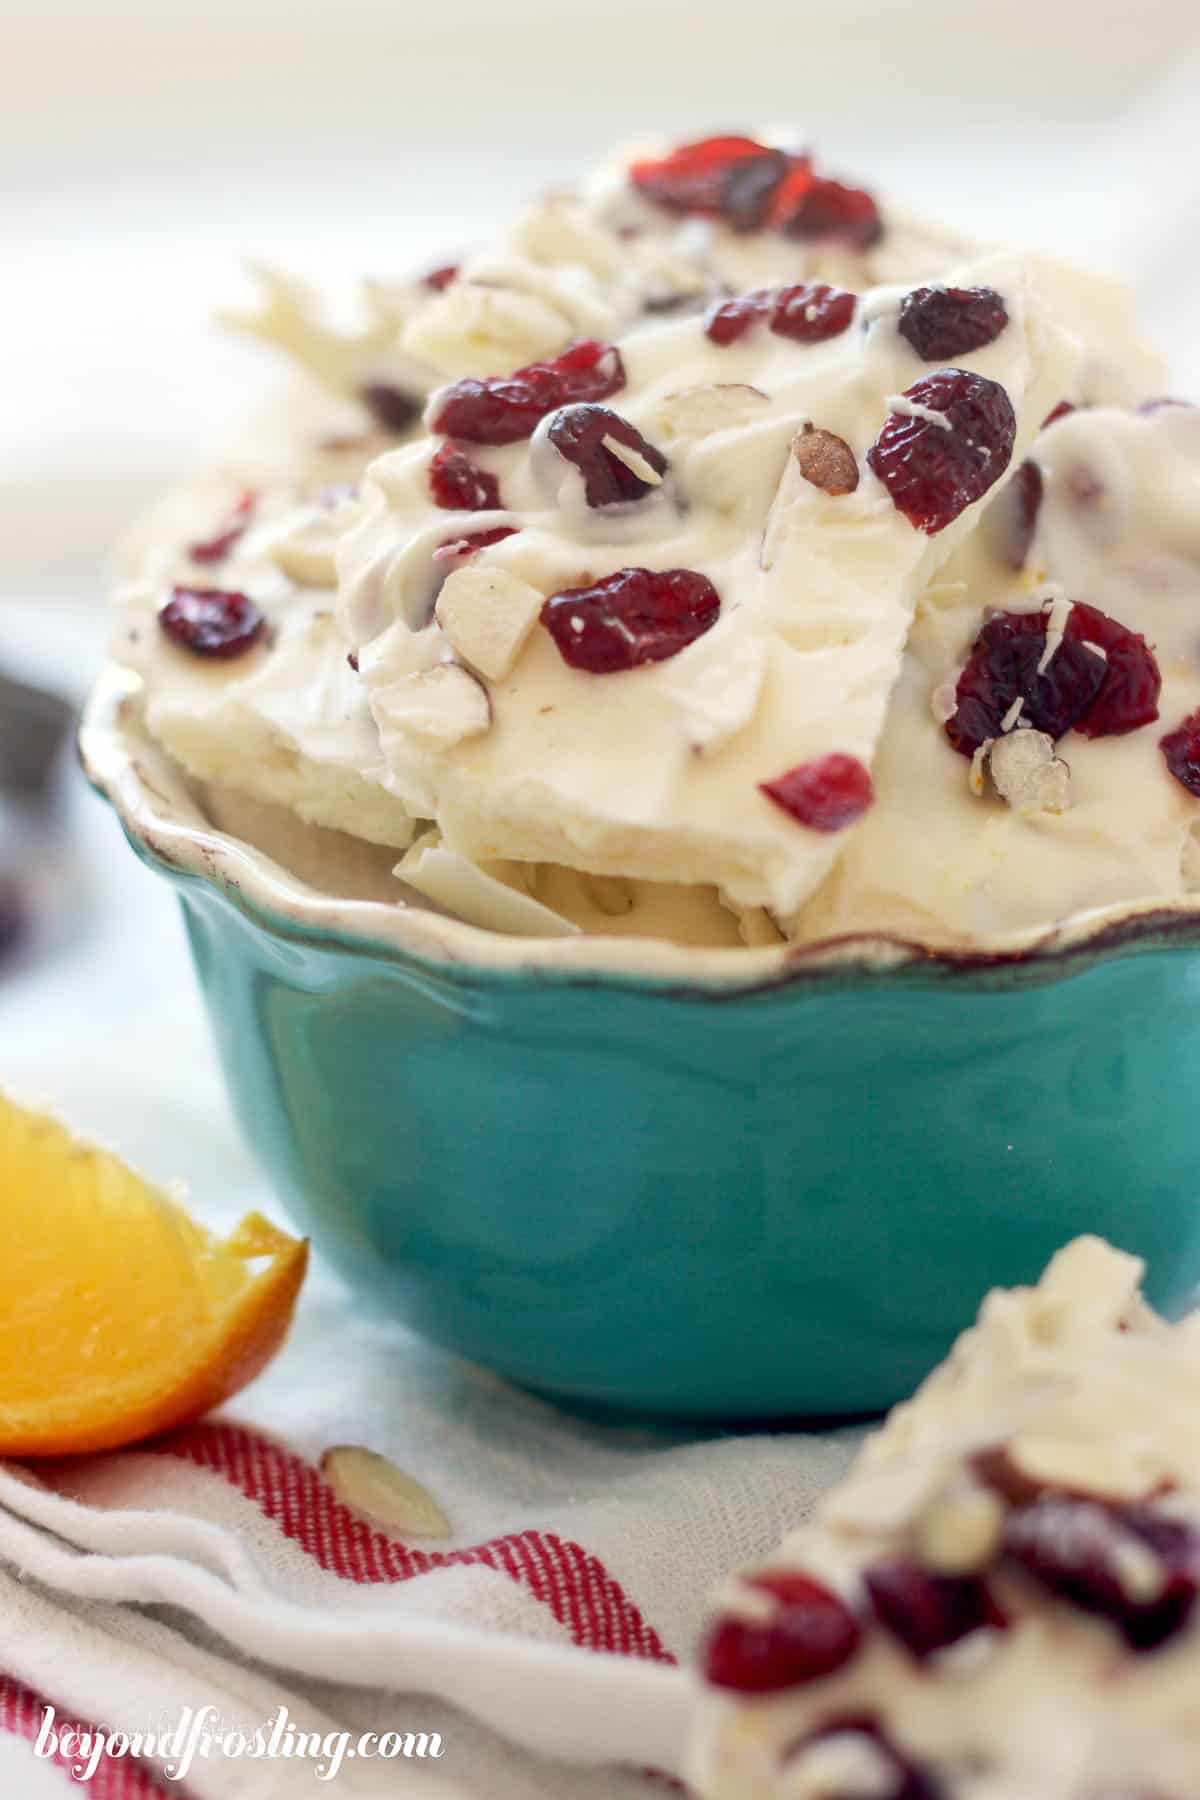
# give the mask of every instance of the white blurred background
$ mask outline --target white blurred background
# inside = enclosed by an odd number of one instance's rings
[[[212,308],[240,295],[239,258],[250,252],[335,279],[445,260],[537,185],[562,179],[624,137],[794,120],[834,166],[987,235],[1035,239],[1102,262],[1136,253],[1149,290],[1160,261],[1196,245],[1196,105],[1186,85],[1165,117],[1157,90],[1179,77],[1200,27],[1194,0],[738,0],[168,0],[0,0],[0,181],[9,188],[0,298],[0,473],[7,580],[31,591],[95,590],[97,562],[112,528],[168,476],[267,373],[267,363],[209,330]],[[1156,308],[1170,330],[1173,300]]]
[[[83,0],[0,0],[0,186],[6,198],[0,280],[0,660],[81,690],[103,648],[103,562],[111,535],[274,377],[269,359],[210,328],[214,307],[243,297],[239,259],[250,253],[340,285],[356,273],[387,274],[452,258],[538,185],[561,180],[621,139],[793,121],[833,169],[990,238],[1034,241],[1130,273],[1148,323],[1171,348],[1180,390],[1200,393],[1200,263],[1195,0],[687,0]],[[77,792],[73,802],[91,888],[87,927],[73,953],[0,981],[0,1079],[36,1087],[164,1174],[183,1171],[211,1184],[214,1154],[234,1156],[168,895],[133,863],[99,808]],[[188,1129],[192,1099],[208,1126]],[[191,1089],[171,1081],[186,1061]]]

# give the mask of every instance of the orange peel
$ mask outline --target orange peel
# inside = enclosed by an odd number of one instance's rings
[[[223,1241],[199,1225],[178,1202],[145,1181],[113,1155],[81,1142],[54,1119],[21,1108],[0,1093],[0,1456],[44,1456],[101,1451],[134,1443],[195,1419],[243,1389],[275,1355],[286,1337],[307,1265],[308,1245],[252,1213]]]

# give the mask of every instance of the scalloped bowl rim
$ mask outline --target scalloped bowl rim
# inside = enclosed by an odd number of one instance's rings
[[[1094,908],[1050,925],[982,937],[966,948],[910,936],[864,932],[797,946],[707,948],[672,944],[651,938],[590,935],[540,939],[500,933],[402,901],[341,900],[312,888],[256,847],[210,824],[189,792],[179,769],[148,735],[137,716],[142,680],[133,671],[111,664],[100,676],[85,707],[79,731],[79,755],[89,783],[111,804],[132,844],[144,857],[179,876],[200,878],[215,886],[261,925],[282,936],[332,939],[348,950],[423,964],[430,972],[478,977],[518,976],[579,982],[741,992],[848,976],[861,985],[905,973],[937,978],[991,978],[1006,970],[1040,983],[1077,972],[1080,965],[1155,948],[1200,946],[1200,896],[1168,902],[1149,899]]]

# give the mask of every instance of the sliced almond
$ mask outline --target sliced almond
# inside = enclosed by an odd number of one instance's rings
[[[451,1535],[450,1522],[425,1488],[386,1457],[363,1446],[345,1445],[326,1449],[319,1463],[322,1475],[340,1500],[381,1528],[399,1535],[445,1538]]]
[[[770,404],[768,396],[760,390],[747,384],[708,384],[695,385],[666,396],[659,405],[656,415],[657,429],[670,439],[697,439],[743,425],[760,415]]]
[[[373,694],[372,708],[381,732],[396,731],[440,748],[486,732],[491,725],[491,705],[485,687],[460,665],[445,663],[425,671],[405,675]]]
[[[436,618],[459,657],[490,680],[498,681],[510,674],[541,611],[545,596],[537,589],[506,571],[466,567],[453,572],[443,585],[436,604]]]
[[[1070,806],[1070,773],[1067,763],[1055,755],[1054,741],[1048,734],[1032,729],[1016,728],[996,740],[990,749],[989,768],[992,780],[998,792],[1015,810],[1022,813],[1043,811],[1058,815]]]
[[[663,480],[662,474],[635,448],[624,443],[610,434],[605,434],[601,440],[601,445],[612,455],[641,480],[651,487],[661,485]]]
[[[989,1564],[998,1550],[1003,1530],[1006,1509],[1000,1497],[989,1489],[972,1484],[941,1494],[931,1502],[917,1520],[915,1536],[919,1556],[925,1565],[941,1574],[956,1575],[971,1573]]]
[[[847,442],[833,432],[808,425],[793,441],[793,454],[801,473],[811,484],[830,496],[842,496],[853,492],[858,488],[860,473],[857,458]]]

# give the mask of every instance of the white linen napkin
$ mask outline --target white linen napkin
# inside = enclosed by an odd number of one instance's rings
[[[846,1464],[857,1435],[722,1437],[597,1425],[558,1411],[389,1327],[357,1320],[334,1283],[319,1283],[282,1358],[237,1410],[136,1451],[0,1472],[0,1671],[63,1721],[145,1734],[209,1705],[223,1728],[252,1734],[285,1707],[300,1731],[441,1733],[443,1756],[421,1762],[345,1760],[330,1786],[349,1795],[464,1791],[494,1800],[612,1800],[646,1791],[647,1771],[676,1772],[690,1701],[690,1679],[672,1659],[687,1659],[710,1585],[737,1562],[766,1551]],[[333,1443],[360,1442],[385,1453],[427,1487],[453,1525],[452,1538],[396,1543],[348,1512],[320,1479],[315,1461]],[[195,1759],[185,1789],[206,1800],[280,1800],[323,1789],[314,1761]]]

